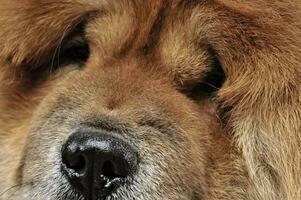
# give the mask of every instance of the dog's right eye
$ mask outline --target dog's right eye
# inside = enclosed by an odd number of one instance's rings
[[[62,42],[62,44],[56,48],[54,54],[47,62],[46,66],[50,67],[45,67],[35,68],[30,70],[26,72],[26,76],[29,81],[31,85],[38,84],[47,80],[51,75],[56,73],[59,70],[65,67],[69,67],[73,68],[78,69],[82,68],[85,64],[89,57],[90,53],[88,42],[80,35],[79,36],[75,36],[68,40],[66,38],[66,42]]]
[[[62,52],[57,54],[57,66],[60,67],[70,65],[76,65],[79,67],[83,67],[88,59],[90,54],[89,46],[87,41],[86,40],[82,38],[79,38],[75,40],[70,42],[64,47]]]

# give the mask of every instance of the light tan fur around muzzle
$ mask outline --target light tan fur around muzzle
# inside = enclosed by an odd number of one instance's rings
[[[126,130],[130,129],[140,145],[144,166],[132,185],[117,191],[115,199],[201,199],[216,200],[220,199],[271,200],[301,200],[301,135],[300,131],[301,117],[301,4],[299,0],[267,1],[259,0],[251,1],[225,0],[205,1],[178,1],[168,0],[142,1],[130,0],[110,1],[28,0],[21,2],[14,0],[0,0],[0,199],[54,199],[62,193],[64,180],[59,174],[57,151],[76,125],[107,119],[118,122]],[[80,70],[76,64],[54,67],[61,51],[74,39],[74,35],[89,44],[89,58]],[[215,66],[213,60],[218,60],[225,75],[225,82],[217,91],[207,96],[200,91],[190,90],[205,80]],[[196,93],[201,98],[193,99],[191,93]]]

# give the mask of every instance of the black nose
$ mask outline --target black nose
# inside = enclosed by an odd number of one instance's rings
[[[101,199],[113,192],[116,188],[125,183],[128,179],[136,170],[138,162],[138,157],[136,149],[118,135],[112,133],[93,131],[80,131],[82,132],[73,133],[68,139],[62,149],[62,169],[75,189],[82,194],[88,199]]]

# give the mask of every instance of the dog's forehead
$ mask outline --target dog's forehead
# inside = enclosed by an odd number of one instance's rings
[[[172,74],[180,74],[181,79],[199,79],[206,71],[208,56],[199,46],[199,35],[196,29],[200,17],[202,12],[202,6],[184,4],[180,2],[166,1],[136,1],[123,1],[124,4],[120,1],[116,4],[111,2],[106,9],[111,9],[91,18],[85,29],[86,36],[90,44],[91,52],[90,61],[99,65],[103,64],[104,59],[114,57],[114,58],[127,57],[134,55],[140,54],[155,66],[160,66],[166,68]],[[188,9],[188,6],[192,6],[196,9]],[[207,29],[204,23],[202,29]]]
[[[86,33],[92,48],[96,48],[99,55],[113,56],[118,50],[121,54],[130,49],[144,49],[147,53],[154,48],[157,53],[167,64],[176,65],[183,64],[183,58],[185,63],[193,62],[192,66],[199,63],[200,59],[195,57],[191,57],[192,54],[202,56],[201,52],[194,52],[195,48],[194,45],[201,38],[217,38],[214,24],[218,19],[217,12],[227,12],[222,9],[224,5],[218,1],[160,0],[151,1],[127,0],[118,0],[114,1],[104,0],[95,1],[85,0],[77,0],[73,1],[69,0],[60,1],[32,0],[27,0],[23,5],[15,1],[3,4],[3,16],[14,16],[7,19],[0,19],[5,24],[17,24],[13,30],[19,30],[10,34],[11,29],[6,31],[7,27],[0,24],[0,26],[7,35],[14,35],[14,37],[10,37],[3,43],[10,45],[4,46],[3,51],[10,55],[10,62],[17,66],[23,63],[37,66],[43,64],[40,58],[47,58],[52,57],[53,53],[64,37],[68,35],[77,26],[83,22],[87,22]],[[230,17],[226,18],[222,13],[221,15],[225,20],[230,21]],[[16,13],[7,13],[7,10],[12,11]],[[15,23],[21,20],[25,23]],[[221,24],[228,24],[224,20]],[[15,41],[22,41],[21,45]],[[237,12],[233,10],[229,12]]]

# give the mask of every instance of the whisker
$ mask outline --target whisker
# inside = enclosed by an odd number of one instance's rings
[[[63,33],[57,46],[55,49],[51,62],[51,65],[49,71],[51,74],[55,64],[55,59],[57,55],[58,58],[57,62],[58,66],[60,61],[59,58],[59,57],[61,49],[62,44],[65,37],[70,28],[70,26],[67,26],[63,32]]]
[[[14,189],[15,189],[14,191],[10,193],[7,199],[8,200],[12,198],[16,192],[17,192],[21,189],[23,188],[20,186],[25,186],[30,185],[33,183],[31,182],[27,182],[29,183],[25,183],[14,185],[10,187],[0,194],[0,200],[2,196],[3,198],[4,196],[4,195],[13,190]]]
[[[19,185],[14,185],[5,190],[3,191],[5,192],[0,193],[0,197],[2,197],[7,193],[16,188],[20,187],[22,184],[17,184]]]
[[[217,90],[220,89],[218,87],[214,85],[207,82],[205,82],[203,83]]]

